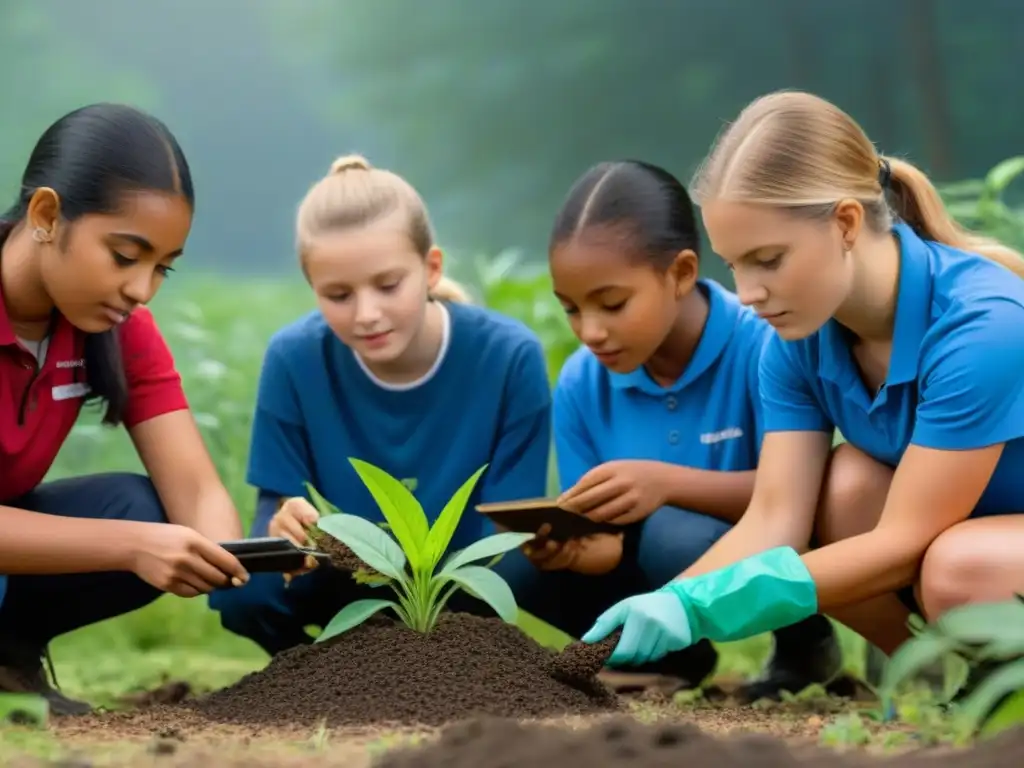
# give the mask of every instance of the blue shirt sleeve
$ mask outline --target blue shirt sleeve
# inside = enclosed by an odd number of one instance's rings
[[[534,339],[518,348],[503,390],[505,400],[498,438],[489,461],[489,465],[481,480],[480,502],[485,503],[544,496],[546,492],[551,445],[551,397],[544,353],[540,342]]]
[[[579,406],[580,388],[585,383],[577,377],[570,375],[563,369],[556,386],[553,401],[554,442],[560,491],[563,492],[572,487],[589,471],[601,463],[599,454],[595,447],[587,429],[585,420]]]
[[[764,346],[759,365],[759,385],[764,426],[764,432],[789,431],[811,431],[832,432],[834,427],[815,396],[810,384],[795,357],[795,345],[789,344],[773,332]]]
[[[1024,437],[1024,308],[1012,302],[996,299],[966,313],[948,313],[949,321],[932,327],[926,339],[919,374],[919,397],[912,443],[924,447],[948,450],[971,450]]]
[[[265,354],[259,382],[251,436],[247,482],[260,490],[286,497],[306,495],[305,482],[316,483],[298,392],[285,362],[276,346],[272,341]]]

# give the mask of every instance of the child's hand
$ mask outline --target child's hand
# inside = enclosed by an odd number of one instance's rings
[[[310,542],[307,528],[315,526],[319,518],[319,514],[309,501],[301,497],[293,497],[284,500],[268,526],[268,535],[272,537],[283,537],[300,547],[308,546]],[[317,560],[311,556],[307,556],[303,569],[284,576],[287,582],[291,577],[300,575],[314,569],[317,565]]]
[[[551,526],[545,523],[538,532],[537,537],[523,545],[523,552],[538,569],[545,571],[567,570],[586,575],[601,575],[609,572],[619,565],[622,559],[624,533],[601,533],[561,542],[553,541],[547,537]]]

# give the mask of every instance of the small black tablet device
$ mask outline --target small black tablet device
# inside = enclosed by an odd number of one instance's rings
[[[262,537],[256,538],[219,542],[220,546],[235,556],[249,573],[264,572],[275,572],[286,573],[302,569],[306,556],[313,556],[322,565],[330,562],[329,554],[317,550],[297,547],[288,539],[281,537]]]
[[[551,525],[551,530],[547,538],[559,542],[601,533],[622,533],[622,527],[611,523],[594,521],[582,515],[565,509],[559,506],[553,498],[536,498],[502,502],[496,502],[477,505],[476,510],[491,519],[498,525],[515,532],[535,533],[545,524]]]

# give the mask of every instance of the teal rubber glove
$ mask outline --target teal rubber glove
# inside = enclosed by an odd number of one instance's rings
[[[705,638],[718,642],[738,640],[790,625],[817,613],[816,585],[799,555],[792,547],[779,547],[745,559],[734,564],[694,578],[674,581],[654,592],[631,597],[616,604],[599,617],[592,629],[581,638],[585,642],[599,642],[621,626],[622,636],[608,661],[608,665],[639,664],[653,661]]]
[[[581,638],[583,642],[594,643],[604,639],[619,627],[623,627],[622,635],[606,663],[611,666],[640,665],[656,660],[672,652],[686,648],[698,639],[693,637],[690,620],[683,602],[672,592],[660,590],[630,597],[617,603],[598,617],[593,627]]]

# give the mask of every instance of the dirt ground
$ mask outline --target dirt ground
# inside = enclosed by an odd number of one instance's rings
[[[655,768],[693,764],[779,767],[794,765],[874,766],[933,766],[937,768],[992,768],[1024,765],[1024,733],[1012,734],[966,752],[946,748],[916,749],[912,737],[899,753],[883,756],[881,748],[838,750],[816,746],[832,714],[823,702],[769,706],[738,706],[728,703],[681,707],[661,700],[647,702],[641,698],[626,702],[623,712],[522,722],[505,718],[474,718],[442,728],[307,727],[210,724],[197,715],[172,726],[161,707],[138,711],[129,717],[111,717],[106,728],[85,720],[55,721],[54,732],[66,751],[62,763],[28,759],[6,763],[27,768],[46,765],[82,768],[89,766],[190,766],[330,768],[524,768],[552,765],[561,768],[600,768],[629,765],[638,768]],[[909,730],[901,726],[873,724],[868,726],[879,745],[881,736]]]
[[[456,614],[443,617],[433,632],[423,636],[382,617],[330,641],[279,653],[265,668],[211,694],[192,697],[187,685],[172,683],[128,702],[128,710],[53,721],[51,732],[63,762],[46,762],[39,759],[3,760],[4,765],[43,766],[252,766],[379,768],[528,768],[539,766],[594,768],[629,765],[638,768],[700,764],[722,766],[857,765],[933,765],[937,768],[960,766],[1024,766],[1024,733],[959,754],[946,748],[923,748],[919,732],[869,716],[873,707],[852,682],[838,682],[829,695],[770,704],[736,702],[728,680],[696,701],[680,702],[665,677],[651,676],[639,687],[600,671],[617,638],[593,646],[574,644],[559,654],[542,647],[515,627],[497,620]],[[880,757],[876,754],[894,746],[914,755]],[[839,752],[818,746],[822,742],[855,750]]]

